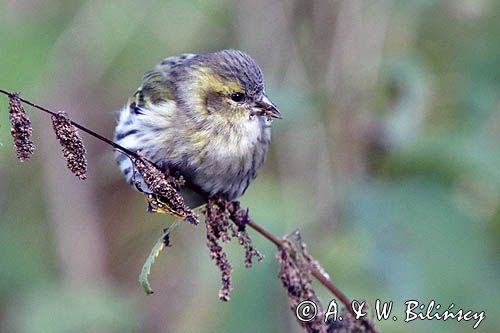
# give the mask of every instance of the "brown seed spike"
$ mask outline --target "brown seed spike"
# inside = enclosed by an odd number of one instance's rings
[[[324,311],[318,298],[312,286],[311,268],[310,257],[305,257],[301,251],[301,248],[291,241],[285,238],[282,244],[279,248],[277,256],[280,268],[278,276],[288,293],[289,304],[292,311],[296,313],[298,305],[304,300],[308,300],[317,305],[317,315],[308,322],[299,321],[299,324],[309,332],[327,333],[327,326],[322,319]]]
[[[86,153],[84,145],[79,135],[77,130],[64,111],[60,111],[57,115],[52,115],[53,129],[62,147],[62,151],[67,161],[67,168],[82,180],[86,179],[87,163],[85,155]]]
[[[239,202],[235,201],[229,201],[219,197],[213,197],[209,199],[204,211],[206,228],[207,245],[210,251],[210,256],[221,272],[221,287],[219,293],[219,298],[223,301],[228,301],[232,288],[231,277],[232,267],[229,261],[226,253],[221,246],[219,241],[226,243],[233,238],[237,238],[239,243],[244,247],[245,253],[245,267],[252,267],[253,258],[257,258],[260,262],[264,257],[257,251],[253,245],[250,237],[244,229],[249,220],[248,211],[241,208]]]
[[[183,183],[183,179],[176,179],[170,176],[165,175],[162,171],[146,160],[132,157],[133,164],[142,177],[149,190],[153,192],[154,196],[151,196],[150,206],[153,202],[155,204],[153,211],[157,211],[161,203],[161,210],[182,218],[186,221],[195,225],[199,223],[198,219],[195,213],[186,205],[182,196],[177,190],[176,187]]]
[[[31,139],[32,131],[31,123],[22,105],[17,93],[9,95],[9,116],[11,124],[11,132],[18,159],[22,161],[29,159],[32,155],[34,153],[35,147]]]
[[[249,268],[252,267],[254,256],[259,261],[263,261],[263,255],[253,246],[252,241],[250,237],[246,231],[239,231],[238,234],[238,240],[240,244],[244,247],[245,251],[245,266]]]
[[[230,240],[230,231],[234,225],[228,223],[228,213],[218,205],[224,202],[217,199],[210,198],[205,210],[205,217],[207,244],[210,251],[210,258],[214,260],[221,273],[221,287],[219,291],[219,299],[223,301],[230,301],[230,292],[232,289],[231,275],[232,271],[232,267],[229,261],[226,253],[218,242],[220,240],[226,242]]]
[[[261,253],[253,246],[252,241],[250,237],[246,231],[246,225],[250,220],[249,216],[248,209],[244,209],[240,207],[240,203],[237,201],[232,201],[225,204],[225,206],[229,213],[229,217],[234,223],[237,227],[237,237],[240,244],[244,247],[245,251],[245,267],[252,267],[253,258],[257,258],[258,261],[262,261],[263,257]]]

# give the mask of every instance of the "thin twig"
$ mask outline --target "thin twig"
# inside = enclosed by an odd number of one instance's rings
[[[356,314],[351,306],[351,302],[347,296],[342,292],[326,277],[318,270],[314,267],[311,267],[311,273],[321,284],[335,295],[339,301],[343,303],[347,310],[356,318]],[[139,154],[128,149],[97,133],[70,119],[71,124],[79,129],[117,149],[128,155],[140,160],[144,160],[156,166],[156,165]],[[278,247],[282,247],[284,243],[281,239],[277,237],[263,228],[254,221],[250,220],[247,224],[257,232],[270,241]],[[44,107],[22,98],[18,96],[17,98],[24,103],[53,116],[57,116],[57,112],[52,111]],[[362,318],[362,324],[371,332],[377,332],[370,321],[366,318]],[[14,96],[13,93],[0,89],[0,92],[10,97]]]

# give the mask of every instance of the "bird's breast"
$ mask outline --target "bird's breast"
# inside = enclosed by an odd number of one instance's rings
[[[270,137],[270,129],[265,120],[256,117],[242,124],[230,126],[224,128],[210,127],[203,128],[194,135],[193,149],[200,149],[192,156],[196,156],[191,163],[192,177],[191,181],[211,195],[223,195],[230,199],[234,199],[242,194],[256,175],[257,171],[261,166],[266,156]]]

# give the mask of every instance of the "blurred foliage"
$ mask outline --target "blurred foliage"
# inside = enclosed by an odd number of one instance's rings
[[[500,263],[500,46],[498,42],[500,2],[492,0],[438,0],[240,1],[161,0],[115,2],[40,0],[0,1],[0,86],[55,109],[61,108],[111,138],[114,112],[140,83],[141,75],[165,56],[186,52],[203,52],[224,48],[242,48],[263,66],[269,94],[279,106],[286,119],[275,122],[271,152],[263,171],[242,199],[256,221],[279,236],[301,227],[309,252],[321,262],[339,288],[351,298],[370,302],[393,299],[398,320],[376,323],[382,332],[470,332],[472,322],[434,321],[402,322],[404,301],[412,299],[486,312],[486,319],[476,331],[491,332],[500,330]],[[218,302],[219,274],[207,254],[203,227],[181,226],[172,234],[172,246],[161,254],[152,270],[151,281],[156,294],[145,296],[137,281],[141,264],[166,223],[164,216],[147,215],[142,197],[124,185],[109,149],[94,143],[89,147],[90,181],[81,184],[65,174],[58,175],[59,186],[49,174],[55,165],[65,164],[46,135],[50,126],[43,116],[31,112],[38,149],[32,160],[19,165],[11,146],[7,112],[0,112],[0,330],[7,332],[299,332],[278,279],[273,246],[252,232],[254,242],[267,258],[249,270],[244,268],[241,248],[233,244],[227,248],[234,267],[232,300],[228,303]],[[74,269],[98,260],[86,251],[98,248],[106,266],[94,277],[73,277]],[[84,235],[91,224],[101,237],[92,242]],[[82,201],[92,208],[83,211],[70,208]],[[318,285],[321,298],[327,303],[332,297]],[[63,245],[66,237],[78,240],[73,246]],[[7,98],[0,98],[0,109],[7,111]],[[62,190],[65,201],[50,199]],[[371,46],[378,40],[381,48]]]
[[[38,290],[28,293],[23,299],[24,304],[8,304],[11,306],[2,330],[8,332],[12,331],[29,332],[52,332],[56,333],[71,332],[135,332],[139,330],[137,310],[128,305],[126,297],[105,289],[94,288],[90,290],[82,289],[65,289],[61,290],[60,286],[42,285]]]

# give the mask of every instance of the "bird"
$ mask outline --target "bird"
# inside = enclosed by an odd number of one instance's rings
[[[114,137],[115,142],[131,151],[139,153],[162,170],[182,176],[186,185],[179,189],[188,207],[196,207],[206,203],[209,198],[216,197],[232,201],[243,195],[265,161],[271,139],[272,119],[282,119],[282,115],[275,104],[266,95],[262,70],[248,54],[238,50],[227,49],[215,52],[195,54],[187,53],[165,58],[152,70],[145,73],[141,85],[118,114]],[[138,186],[139,191],[148,192],[147,186],[133,167],[131,159],[119,152],[115,152],[116,161],[128,183]]]

